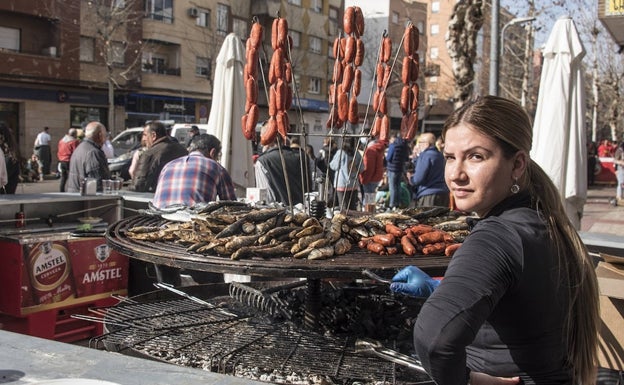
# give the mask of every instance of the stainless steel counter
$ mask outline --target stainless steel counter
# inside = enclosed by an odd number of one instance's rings
[[[95,383],[95,380],[110,382],[114,384],[131,385],[139,384],[154,385],[187,385],[208,384],[231,385],[262,385],[263,383],[192,368],[178,366],[85,347],[58,342],[0,330],[0,363],[0,382],[16,385],[53,383],[58,384],[64,383],[80,385],[81,378],[85,385]],[[67,382],[59,382],[60,379],[67,379]]]

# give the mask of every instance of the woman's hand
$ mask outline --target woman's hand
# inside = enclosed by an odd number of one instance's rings
[[[520,383],[520,377],[496,377],[485,374],[486,373],[470,372],[470,385],[511,385]]]

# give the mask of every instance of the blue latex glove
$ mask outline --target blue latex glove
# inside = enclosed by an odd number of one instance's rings
[[[407,266],[394,275],[390,286],[390,290],[397,293],[401,293],[415,297],[426,298],[430,296],[440,283],[418,268],[414,266]]]

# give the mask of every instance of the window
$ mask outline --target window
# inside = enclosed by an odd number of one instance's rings
[[[293,74],[293,81],[295,85],[296,90],[297,92],[301,92],[301,88],[300,87],[301,81],[300,74]]]
[[[431,47],[430,50],[430,58],[433,59],[437,59],[439,55],[439,51],[438,47]]]
[[[291,38],[292,36],[293,44],[293,48],[299,48],[301,45],[301,32],[300,32],[292,30],[289,31]]]
[[[294,5],[301,6],[301,0],[288,0],[288,3]]]
[[[145,0],[146,10],[146,17],[155,20],[161,21],[169,24],[173,23],[173,0]]]
[[[310,3],[310,9],[318,13],[321,13],[323,9],[323,0],[311,0]]]
[[[319,119],[315,119],[313,129],[314,132],[322,132],[323,130],[323,125],[321,120]]]
[[[125,51],[126,51],[124,43],[120,42],[111,42],[110,48],[108,54],[109,62],[113,64],[120,65],[125,64]]]
[[[114,0],[113,7],[117,9],[124,9],[126,7],[125,0]]]
[[[431,4],[431,9],[432,13],[439,13],[440,9],[440,2],[438,1],[433,1]]]
[[[310,77],[308,87],[308,92],[314,94],[320,94],[321,90],[321,79],[316,77]]]
[[[224,35],[229,32],[229,19],[230,9],[228,5],[222,4],[217,4],[217,33]]]
[[[330,20],[338,20],[339,11],[337,7],[330,6],[329,9],[329,14],[328,16]]]
[[[198,15],[196,19],[196,25],[203,27],[210,28],[211,26],[210,17],[211,19],[211,11],[208,9],[198,9]]]
[[[246,20],[237,18],[233,18],[232,28],[232,32],[234,32],[236,36],[240,38],[241,39],[245,39],[249,36],[248,29],[248,24]]]
[[[399,22],[399,13],[393,11],[392,14],[392,23],[394,24],[398,24]]]
[[[422,36],[424,33],[424,22],[422,21],[418,21],[417,26],[419,32]]]
[[[432,24],[430,29],[431,35],[435,35],[439,34],[439,24]]]
[[[87,62],[94,62],[94,38],[81,36],[80,39],[80,50],[79,57],[80,61]]]
[[[20,30],[15,28],[4,27],[0,27],[0,50],[8,50],[20,52]]]
[[[320,38],[313,36],[309,36],[309,48],[311,52],[315,53],[320,54],[322,49],[322,41]]]
[[[211,74],[211,62],[210,58],[200,57],[196,57],[196,68],[195,72],[197,76],[201,76],[203,77],[210,78]]]

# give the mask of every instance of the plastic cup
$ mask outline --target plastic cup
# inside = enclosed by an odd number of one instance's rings
[[[113,192],[116,196],[117,195],[119,194],[122,187],[122,180],[120,179],[114,179],[113,181],[112,179],[113,185]]]
[[[108,179],[104,179],[102,182],[103,186],[103,194],[107,195],[111,195],[112,194],[113,184],[113,180]]]

